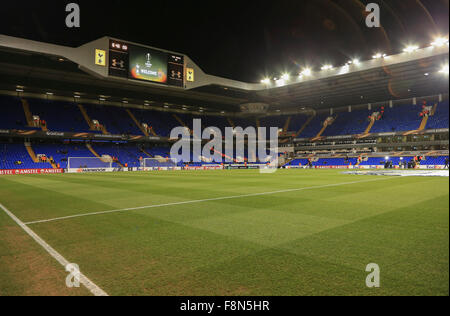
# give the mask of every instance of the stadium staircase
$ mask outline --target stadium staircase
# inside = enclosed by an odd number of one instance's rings
[[[143,149],[141,149],[141,152],[148,156],[150,158],[154,158],[153,155],[152,155],[145,150]]]
[[[433,107],[432,109],[431,116],[434,116],[436,114],[438,106],[438,103],[436,103]]]
[[[95,151],[91,144],[86,144],[86,146],[91,153],[96,157],[100,159],[101,159],[100,155]]]
[[[283,132],[286,133],[289,131],[290,123],[291,125],[292,116],[289,116],[287,119],[285,124],[283,128]]]
[[[26,119],[28,127],[35,127],[34,124],[33,119],[33,115],[30,109],[30,107],[28,101],[25,99],[21,99],[22,105]],[[46,125],[40,125],[41,130],[45,132],[49,130],[48,129]]]
[[[92,120],[88,114],[86,110],[83,105],[79,104],[78,105],[83,117],[86,121],[90,128],[90,130],[95,131],[96,129]],[[110,133],[109,133],[104,125],[100,125],[101,128],[100,129],[103,135],[110,135]]]
[[[261,121],[258,119],[256,119],[256,127],[259,129],[261,126]]]
[[[184,127],[188,129],[191,135],[193,135],[193,130],[189,128],[179,116],[175,114],[172,115],[175,120]]]
[[[150,127],[150,131],[153,136],[158,137],[158,135],[155,131],[153,127]]]
[[[104,125],[101,125],[101,128],[102,134],[106,135],[110,135],[110,134]]]
[[[22,105],[24,112],[26,118],[27,124],[29,127],[33,127],[33,121],[32,114],[29,107],[28,101],[24,99],[21,99]]]
[[[231,119],[232,118],[227,118],[227,120],[230,125],[231,128],[232,126],[233,130],[235,128],[235,124],[234,123]]]
[[[37,164],[41,163],[41,162],[35,153],[34,149],[32,148],[31,143],[27,142],[24,143],[24,144],[27,151],[32,161]],[[53,169],[57,169],[57,165],[55,163],[51,163],[50,160],[53,161],[53,157],[50,157],[48,162],[51,166]]]
[[[370,135],[370,131],[371,131],[376,121],[376,118],[375,117],[371,117],[370,122],[368,126],[364,132],[364,133],[359,136],[358,138],[365,138],[369,136]]]
[[[86,144],[86,146],[88,149],[92,154],[103,162],[104,162],[103,158],[98,154],[92,146],[91,144]],[[113,163],[116,163],[123,168],[125,167],[121,162],[118,161]]]
[[[30,143],[26,142],[25,145],[25,147],[30,157],[34,163],[39,163],[39,160],[36,155]]]
[[[93,123],[88,114],[83,105],[79,104],[78,105],[79,110],[80,108],[80,112],[81,112],[83,117],[86,121],[91,130],[95,130],[94,124]]]
[[[184,128],[189,128],[183,121],[180,117],[175,114],[171,115],[174,117],[177,122],[181,124],[181,126],[186,127]]]
[[[330,123],[332,124],[335,120],[336,119],[332,120],[334,121],[328,122],[328,119],[323,122],[323,126],[319,133],[312,139],[312,141],[316,141],[319,140],[329,125]]]
[[[404,134],[405,136],[419,133],[425,130],[429,121],[430,117],[434,116],[437,110],[437,108],[438,104],[435,104],[432,109],[431,113],[428,115],[424,115],[420,124],[419,129],[411,131],[408,132]]]
[[[303,132],[309,125],[312,122],[316,115],[314,114],[315,115],[311,115],[308,119],[303,125],[297,132],[295,135],[295,137],[299,137]]]
[[[422,120],[421,124],[418,130],[419,132],[425,130],[428,122],[429,117],[427,114]]]
[[[134,115],[129,109],[126,109],[126,111],[129,115],[130,117],[136,125],[141,131],[144,135],[148,137],[149,135],[149,134],[145,129],[139,122]]]

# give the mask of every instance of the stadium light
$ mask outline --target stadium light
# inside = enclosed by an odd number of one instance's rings
[[[305,76],[311,76],[312,74],[312,72],[310,68],[307,68],[303,69],[303,70],[300,75]]]
[[[287,73],[286,73],[282,75],[281,79],[285,81],[288,81],[290,79],[290,75]]]
[[[449,45],[449,41],[448,38],[440,37],[436,38],[431,44],[431,46],[436,47],[441,47],[445,45]]]
[[[51,92],[46,92],[46,95],[51,96],[54,94]]]
[[[320,69],[325,70],[332,70],[334,67],[331,65],[325,65]]]
[[[24,90],[20,88],[18,88],[17,87],[16,92],[24,92]]]
[[[378,53],[374,55],[373,58],[374,59],[378,59],[385,58],[387,55],[383,53]]]
[[[449,64],[447,64],[443,66],[439,71],[439,73],[446,74],[444,75],[449,75]]]
[[[261,80],[261,83],[266,85],[270,84],[271,80],[268,78],[264,78],[266,79]]]
[[[419,48],[419,46],[415,45],[410,45],[406,47],[405,47],[403,51],[406,53],[411,53],[418,50]]]

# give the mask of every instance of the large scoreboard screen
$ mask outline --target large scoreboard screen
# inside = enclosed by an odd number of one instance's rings
[[[184,56],[176,55],[153,49],[111,40],[110,42],[109,75],[118,77],[157,83],[174,86],[184,87]]]

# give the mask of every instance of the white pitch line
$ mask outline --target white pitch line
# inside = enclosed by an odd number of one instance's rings
[[[7,208],[0,204],[0,208],[12,219],[31,237],[43,248],[55,259],[65,268],[71,263],[66,259],[48,244],[32,230],[28,227],[11,212]],[[84,285],[93,295],[98,296],[108,296],[108,294],[99,287],[88,278],[84,274],[80,272],[80,283]]]
[[[83,213],[75,215],[35,221],[25,223],[25,225],[30,225],[64,220],[83,217],[108,214],[122,212],[164,207],[207,202],[252,197],[278,194],[283,193],[296,192],[300,191],[317,189],[347,185],[371,182],[379,181],[397,178],[398,177],[388,177],[384,178],[381,178],[369,180],[350,182],[317,186],[283,190],[259,193],[248,194],[223,197],[206,199],[198,200],[194,200],[155,205],[152,205],[137,207],[113,210],[88,213]]]

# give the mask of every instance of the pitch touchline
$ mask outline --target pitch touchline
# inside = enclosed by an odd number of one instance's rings
[[[7,208],[0,204],[0,208],[12,219],[31,237],[43,248],[55,259],[65,268],[70,264],[65,258],[49,245],[32,230],[28,227],[21,221],[11,212]],[[82,273],[80,271],[80,283],[84,285],[93,295],[98,296],[107,296],[109,295],[89,279]]]
[[[26,223],[24,225],[31,225],[35,224],[52,222],[76,218],[89,216],[109,214],[114,213],[147,209],[181,205],[207,202],[225,200],[242,198],[260,196],[268,195],[272,195],[282,193],[296,192],[300,191],[318,189],[346,185],[363,183],[394,179],[394,177],[388,177],[384,178],[368,180],[351,182],[350,182],[317,186],[301,188],[258,193],[231,196],[206,199],[198,200],[194,200],[155,205],[152,205],[137,207],[98,212],[86,213],[68,216],[49,219],[34,221]]]

